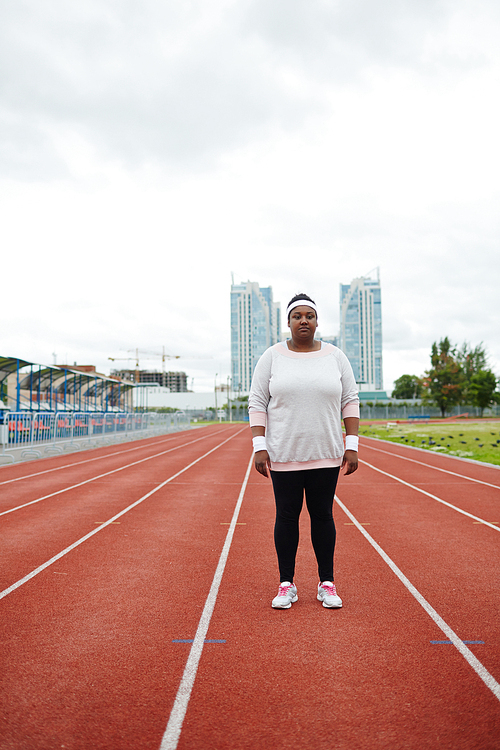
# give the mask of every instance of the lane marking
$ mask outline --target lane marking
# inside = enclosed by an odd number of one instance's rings
[[[192,462],[160,484],[155,488],[115,515],[107,521],[78,540],[63,550],[0,593],[0,599],[2,599],[36,576],[55,562],[59,560],[103,529],[111,524],[160,490],[174,479],[208,456],[242,432],[240,430]]]
[[[219,589],[232,541],[237,520],[252,467],[255,459],[252,453],[235,508],[233,516],[219,560],[212,583],[198,626],[191,648],[165,732],[159,750],[175,750],[177,747],[195,679],[205,640],[215,606]]]
[[[220,525],[230,525],[231,522],[220,522]],[[234,525],[247,525],[246,522],[244,523],[239,522]]]
[[[436,645],[452,645],[452,641],[450,640],[439,641],[435,640],[431,640],[430,643]],[[480,644],[484,645],[485,641],[481,641],[463,640],[462,643],[467,644]]]
[[[499,701],[500,701],[500,685],[464,643],[416,588],[387,554],[370,535],[336,495],[335,498],[336,502],[353,522],[361,533],[386,563],[407,589],[414,597],[435,623],[461,654]]]
[[[483,521],[473,521],[473,524],[481,524],[486,523]],[[500,522],[488,522],[489,524],[498,525]]]
[[[378,468],[363,460],[359,459],[359,462],[362,463],[376,471],[397,481],[404,485],[409,487],[425,495],[450,508],[470,518],[474,519],[478,522],[488,526],[491,528],[500,532],[500,527],[496,526],[492,523],[486,521],[477,516],[465,511],[450,503],[424,490]]]
[[[407,461],[433,469],[445,473],[470,481],[488,486],[496,489],[500,489],[500,485],[496,485],[482,480],[477,479],[435,466],[422,461],[415,460],[408,457],[372,446],[363,442],[363,447],[395,457]],[[413,446],[405,446],[410,448]],[[487,467],[491,469],[491,466]]]
[[[92,482],[118,472],[172,452],[193,444],[205,438],[201,437],[166,450],[122,466],[99,475],[95,476],[76,484],[67,487],[23,504],[7,510],[0,512],[0,516],[5,515],[24,508],[50,498],[85,485]],[[243,428],[230,437],[234,437],[242,432],[247,428]]]
[[[166,442],[172,439],[172,438],[162,440],[158,441],[154,444],[148,444],[148,446],[138,446],[121,451],[119,451],[71,463],[30,474],[24,475],[0,482],[1,485],[12,483],[26,479],[32,478],[57,471],[67,468],[71,468],[77,466],[120,455],[136,451],[149,446],[156,447],[159,443]],[[89,448],[89,450],[93,450],[93,448]]]
[[[175,434],[175,435],[170,434],[167,438],[163,438],[147,444],[138,446],[120,451],[117,451],[99,456],[48,469],[38,472],[21,476],[0,482],[0,486],[3,485],[39,476],[67,468],[70,468],[92,462],[121,455],[150,447],[154,448],[160,444],[165,442],[169,442],[173,440],[186,430]],[[224,430],[218,430],[205,435],[204,437],[215,436]],[[93,450],[97,447],[90,448],[87,450]],[[148,440],[151,438],[143,438],[143,440]]]
[[[173,644],[174,643],[193,643],[195,639],[172,639]],[[226,639],[206,639],[205,638],[204,643],[226,643]]]

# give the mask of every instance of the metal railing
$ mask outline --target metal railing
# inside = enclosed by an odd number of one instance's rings
[[[435,406],[419,404],[399,404],[396,402],[389,402],[387,405],[382,402],[368,404],[367,402],[362,402],[360,411],[361,419],[396,419],[405,420],[412,417],[416,417],[427,415],[433,418],[441,418],[441,410]],[[457,417],[462,414],[467,413],[469,418],[481,416],[481,410],[477,407],[469,405],[460,405],[453,407],[447,411],[446,417]],[[495,405],[483,411],[483,418],[500,416],[500,406]]]
[[[3,421],[0,425],[0,458],[2,463],[12,462],[29,458],[39,458],[45,455],[55,454],[85,448],[95,447],[100,444],[136,439],[187,429],[190,425],[190,417],[184,414],[147,412],[141,413],[95,412],[22,412],[4,412]]]

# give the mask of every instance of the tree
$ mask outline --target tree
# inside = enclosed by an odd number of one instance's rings
[[[396,379],[394,383],[395,387],[392,392],[392,398],[407,399],[419,398],[422,390],[421,381],[417,376],[405,374]]]
[[[460,364],[457,360],[457,350],[451,344],[447,336],[438,343],[433,342],[431,352],[431,369],[425,373],[423,381],[424,389],[423,396],[424,402],[437,404],[441,410],[442,417],[444,417],[448,408],[460,403],[464,391],[465,381],[464,373]]]
[[[456,358],[461,367],[468,382],[473,376],[479,372],[487,370],[488,364],[488,356],[482,342],[473,349],[465,341],[461,348],[456,353]]]
[[[473,377],[479,373],[488,370],[488,357],[485,349],[482,343],[473,348],[465,341],[462,346],[456,353],[456,359],[462,369],[465,383],[464,385],[462,402],[475,405],[473,394],[470,389]]]
[[[490,370],[481,370],[471,376],[468,386],[468,390],[472,404],[480,408],[482,418],[484,409],[497,401],[499,394],[495,394],[497,382],[495,374]]]

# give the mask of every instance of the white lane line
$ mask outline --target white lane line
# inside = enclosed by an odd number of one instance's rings
[[[477,479],[432,465],[425,462],[409,458],[400,454],[374,447],[368,444],[363,441],[363,447],[395,457],[407,461],[414,463],[445,473],[473,482],[485,485],[496,489],[500,489],[500,485],[496,485],[482,480]],[[413,449],[416,449],[412,446],[403,446]],[[398,443],[393,445],[399,445]],[[491,469],[491,466],[487,467]]]
[[[75,542],[16,582],[0,593],[0,600],[30,580],[41,572],[89,539],[97,533],[111,524],[150,497],[200,461],[205,458],[239,434],[240,430],[192,462],[160,484],[152,490],[89,533]]]
[[[166,439],[153,443],[143,446],[139,446],[121,451],[106,454],[75,462],[68,464],[66,464],[30,474],[24,475],[0,482],[0,486],[36,477],[64,469],[82,465],[131,452],[132,452],[149,447],[155,447],[159,444],[168,440]]]
[[[0,486],[32,478],[64,469],[73,467],[121,455],[143,449],[154,448],[164,442],[170,442],[181,434],[176,432],[175,435],[170,435],[159,440],[131,448],[102,455],[60,466],[54,467],[34,473],[21,476],[0,482]],[[207,437],[219,434],[222,430],[218,430],[202,436]],[[89,450],[94,450],[96,446],[89,448]],[[148,438],[143,439],[147,440]]]
[[[133,462],[88,479],[76,484],[67,487],[20,505],[4,511],[0,512],[0,516],[5,515],[50,498],[85,485],[102,478],[161,456],[179,449],[193,444],[207,437],[203,436],[193,440]],[[241,433],[244,428],[233,435],[233,437]]]
[[[254,462],[254,458],[252,454],[231,521],[213,580],[199,623],[182,678],[165,732],[159,750],[173,750],[177,747],[195,679],[204,644],[216,602],[217,596],[227,560],[250,472]]]
[[[367,540],[378,553],[407,589],[415,598],[431,618],[462,655],[487,687],[488,687],[498,700],[500,700],[500,685],[464,643],[409,580],[392,560],[363,527],[337,496],[334,497],[337,503]]]
[[[409,487],[460,513],[500,532],[500,528],[485,520],[466,511],[422,489],[380,469],[363,460],[358,460],[362,463],[376,471],[399,482],[404,485]]]

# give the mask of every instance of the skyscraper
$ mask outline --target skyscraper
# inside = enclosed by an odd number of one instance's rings
[[[378,268],[376,279],[365,277],[355,278],[350,285],[340,284],[340,347],[348,357],[352,366],[356,380],[362,391],[383,390],[382,342],[381,288]]]
[[[243,284],[231,284],[231,370],[233,391],[249,392],[253,372],[258,359],[268,347],[278,342],[280,335],[281,322],[280,317],[280,304],[273,302],[272,287],[260,288],[258,283],[248,281]]]

